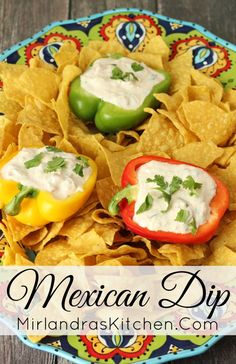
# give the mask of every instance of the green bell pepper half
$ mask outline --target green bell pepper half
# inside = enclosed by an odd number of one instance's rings
[[[83,89],[81,86],[80,77],[77,77],[71,84],[69,94],[69,102],[71,109],[76,116],[84,121],[95,121],[96,128],[103,133],[115,133],[121,130],[126,130],[134,128],[141,123],[147,118],[147,114],[143,109],[148,107],[153,108],[158,108],[159,103],[153,95],[157,93],[167,92],[171,82],[171,78],[170,74],[164,71],[156,71],[165,76],[163,81],[154,86],[149,94],[141,105],[136,109],[123,109],[111,103],[104,101]]]

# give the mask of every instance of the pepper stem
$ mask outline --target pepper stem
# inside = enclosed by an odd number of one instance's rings
[[[137,185],[128,185],[120,191],[115,194],[112,198],[109,204],[108,209],[109,213],[113,216],[119,214],[119,204],[123,199],[127,199],[127,200],[129,204],[136,199],[137,191]]]
[[[4,212],[8,215],[13,216],[15,216],[19,214],[21,208],[21,204],[24,199],[28,197],[29,198],[33,198],[37,196],[38,190],[34,188],[21,185],[18,186],[18,187],[20,191],[14,196],[4,208]]]

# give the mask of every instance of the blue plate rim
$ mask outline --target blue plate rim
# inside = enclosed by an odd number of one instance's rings
[[[40,31],[8,48],[0,53],[0,61],[4,61],[10,54],[25,46],[38,38],[53,28],[65,24],[71,24],[77,22],[89,21],[102,16],[125,12],[141,13],[147,15],[152,16],[165,21],[191,27],[197,30],[219,44],[235,52],[236,52],[236,45],[217,36],[202,26],[196,23],[177,19],[156,13],[148,10],[136,8],[117,8],[94,14],[84,17],[51,22],[47,26],[43,27]],[[136,362],[140,364],[151,364],[164,363],[175,360],[201,355],[221,339],[225,334],[223,335],[218,335],[214,336],[206,343],[194,349],[189,349],[178,352],[174,354],[166,354],[158,358],[153,358]],[[29,347],[59,356],[76,364],[91,364],[91,362],[79,357],[75,357],[67,352],[63,351],[64,350],[54,348],[46,344],[36,343],[31,342],[27,337],[20,335],[16,335],[20,340]],[[13,330],[12,327],[9,328]]]
[[[131,12],[142,13],[146,15],[153,16],[164,21],[176,23],[182,25],[188,26],[198,30],[199,31],[215,41],[215,42],[220,44],[229,49],[236,52],[236,45],[217,36],[202,26],[196,23],[187,21],[180,20],[170,17],[158,14],[148,10],[135,8],[116,8],[118,9],[106,10],[106,11],[79,18],[73,18],[75,19],[57,21],[50,23],[32,36],[25,39],[8,48],[0,53],[0,61],[4,61],[10,54],[16,51],[22,47],[30,43],[38,38],[48,31],[56,26],[59,26],[65,24],[71,24],[76,22],[80,22],[92,20],[102,16],[124,12]]]
[[[207,343],[193,349],[188,349],[181,351],[175,353],[175,354],[171,353],[167,354],[161,356],[139,361],[132,363],[143,364],[160,364],[168,362],[191,357],[198,356],[202,354],[215,344],[223,337],[233,329],[231,327],[221,335],[214,335],[206,342]],[[33,349],[34,349],[56,355],[69,361],[76,364],[96,364],[96,362],[86,360],[78,356],[73,355],[67,352],[62,349],[56,348],[47,344],[41,343],[34,343],[27,338],[27,336],[17,334],[17,330],[13,328],[8,320],[1,316],[0,317],[0,321],[10,329],[20,340],[24,344]]]

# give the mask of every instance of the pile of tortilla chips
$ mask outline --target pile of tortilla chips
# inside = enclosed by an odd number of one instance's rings
[[[71,43],[64,44],[55,56],[58,68],[54,68],[36,58],[31,60],[29,67],[21,65],[0,64],[0,76],[3,81],[4,87],[0,94],[0,155],[2,156],[22,147],[41,147],[45,145],[53,145],[67,152],[78,152],[87,155],[97,162],[99,174],[95,190],[86,205],[74,216],[68,220],[37,228],[24,225],[9,216],[3,216],[0,226],[4,234],[5,251],[4,260],[5,265],[187,265],[236,265],[236,90],[225,91],[219,82],[192,68],[192,55],[189,51],[169,62],[169,49],[159,36],[150,41],[143,52],[128,53],[121,45],[114,41],[108,42],[92,41],[79,52]],[[127,230],[119,217],[111,217],[107,210],[110,198],[119,190],[122,171],[128,161],[138,156],[147,154],[169,157],[192,163],[206,168],[225,183],[230,192],[230,210],[225,214],[216,237],[209,244],[197,245],[170,244],[152,241],[133,234]],[[172,84],[169,94],[159,94],[155,96],[160,102],[160,110],[147,109],[147,120],[133,131],[122,131],[112,136],[105,136],[96,131],[92,123],[86,125],[70,112],[67,95],[70,82],[88,67],[96,59],[112,53],[120,53],[156,69],[165,69],[172,74]]]

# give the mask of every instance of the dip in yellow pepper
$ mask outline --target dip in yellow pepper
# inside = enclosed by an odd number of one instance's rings
[[[0,208],[8,215],[14,216],[15,219],[24,224],[34,226],[41,226],[51,222],[61,221],[68,218],[77,212],[85,203],[91,194],[95,185],[97,176],[97,167],[94,161],[87,157],[82,155],[75,155],[71,153],[66,153],[54,147],[49,146],[42,148],[24,148],[20,151],[0,160]]]

